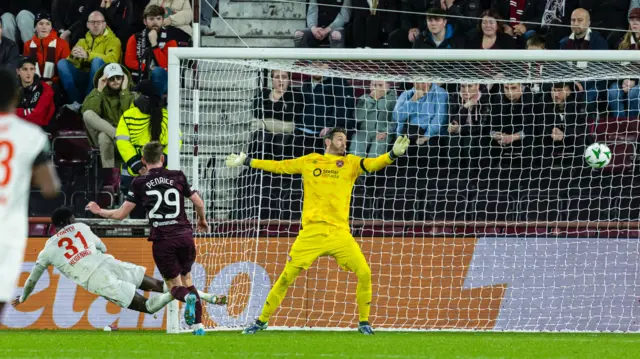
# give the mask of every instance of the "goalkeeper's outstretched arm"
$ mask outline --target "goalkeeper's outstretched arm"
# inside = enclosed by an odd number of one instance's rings
[[[253,168],[260,169],[270,172],[280,174],[298,174],[302,173],[305,157],[305,156],[294,159],[281,161],[263,160],[252,159],[243,152],[239,154],[231,154],[227,157],[226,162],[227,167],[233,168],[245,165]]]
[[[396,159],[401,156],[405,153],[409,145],[409,140],[406,136],[402,136],[397,138],[395,142],[391,151],[376,158],[362,158],[360,165],[362,172],[374,172],[380,170],[384,168],[390,164]]]

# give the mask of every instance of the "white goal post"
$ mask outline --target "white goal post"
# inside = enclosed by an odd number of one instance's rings
[[[371,266],[373,284],[372,323],[375,329],[390,330],[640,331],[640,322],[636,321],[640,283],[637,271],[640,259],[640,199],[636,191],[636,149],[640,131],[628,88],[621,92],[623,79],[640,79],[640,56],[634,51],[310,49],[240,48],[173,48],[169,50],[168,124],[168,168],[181,169],[204,198],[213,233],[198,237],[198,256],[193,274],[198,289],[230,296],[228,308],[206,307],[205,326],[208,330],[239,330],[258,317],[266,295],[282,269],[300,225],[301,179],[223,167],[227,153],[245,151],[265,159],[284,159],[319,150],[317,141],[322,127],[346,126],[352,143],[366,120],[357,117],[375,91],[369,84],[378,81],[396,105],[388,108],[388,122],[375,141],[389,141],[401,127],[429,131],[437,116],[430,114],[428,127],[397,109],[404,93],[425,86],[426,106],[443,116],[434,133],[420,133],[426,142],[408,154],[407,160],[356,182],[351,205],[352,230]],[[276,329],[346,330],[357,324],[355,301],[356,276],[343,271],[325,257],[298,278],[270,323]],[[289,91],[302,93],[304,83],[331,85],[335,98],[326,104],[350,113],[313,127],[299,117],[311,100],[303,95],[293,95],[292,107],[286,110],[294,122],[266,137],[268,130],[263,102],[255,100],[271,88],[274,69],[285,73]],[[486,111],[473,112],[473,116],[487,116],[476,141],[467,133],[468,142],[449,142],[456,134],[454,117],[475,126],[464,104],[453,106],[463,96],[460,84],[476,85],[472,108],[483,102]],[[586,140],[607,143],[615,156],[610,166],[601,170],[586,169],[581,161]],[[175,334],[186,330],[175,301],[168,310],[167,331]],[[575,103],[568,113],[567,98]],[[313,99],[327,100],[326,92]],[[518,90],[506,88],[518,83]]]

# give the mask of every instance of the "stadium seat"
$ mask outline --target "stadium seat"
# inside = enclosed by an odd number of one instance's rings
[[[67,198],[66,193],[62,192],[54,199],[44,199],[39,190],[31,190],[29,198],[29,205],[28,209],[30,217],[49,217],[56,208],[67,205]]]
[[[426,219],[432,219],[426,217],[427,213],[424,209],[424,202],[419,197],[417,191],[405,189],[393,189],[385,191],[381,196],[376,196],[375,204],[374,206],[375,210],[374,218],[385,220],[410,221],[423,221]]]
[[[612,202],[610,197],[602,196],[595,194],[591,194],[584,191],[582,194],[570,197],[568,201],[567,215],[568,215],[567,221],[594,221],[614,219],[616,215],[612,206]]]
[[[520,199],[518,204],[520,217],[519,220],[526,221],[562,221],[566,220],[565,215],[565,205],[562,199],[554,196],[535,194],[532,193]]]
[[[617,209],[617,220],[622,221],[640,221],[640,194],[632,192],[624,191],[616,198],[614,203],[612,207]]]
[[[611,162],[607,166],[603,168],[603,172],[622,173],[627,173],[633,171],[636,155],[636,144],[629,142],[619,142],[608,145],[612,154]]]
[[[54,156],[54,162],[56,166],[83,166],[91,162],[91,153],[92,149],[90,145],[85,131],[72,131],[64,130],[56,133],[53,139],[52,144]]]
[[[468,211],[468,203],[463,194],[446,191],[428,191],[425,198],[425,209],[429,215],[430,218],[440,221],[457,221],[464,220]]]
[[[480,191],[475,198],[471,202],[471,210],[466,219],[478,221],[514,221],[516,218],[516,204],[517,202],[513,197],[506,194],[495,191]]]
[[[621,118],[610,117],[601,120],[596,127],[596,140],[600,142],[610,143],[611,142],[637,142],[640,138],[640,120],[629,120],[626,118]]]

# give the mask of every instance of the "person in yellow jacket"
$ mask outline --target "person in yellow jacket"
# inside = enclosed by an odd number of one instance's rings
[[[87,23],[88,31],[83,39],[79,40],[72,50],[68,58],[60,60],[57,64],[58,71],[63,86],[67,94],[70,105],[68,107],[77,112],[80,108],[85,97],[90,93],[94,86],[93,80],[95,73],[107,63],[117,63],[120,61],[122,49],[121,43],[112,30],[107,27],[104,15],[98,11],[94,11],[89,15]]]
[[[153,83],[149,80],[142,80],[134,89],[139,95],[134,101],[132,107],[124,112],[120,119],[116,129],[116,146],[121,157],[124,162],[121,171],[121,190],[126,194],[134,177],[144,175],[147,171],[142,161],[141,151],[144,145],[152,141],[158,141],[164,146],[165,166],[168,153],[168,113],[164,105],[162,98],[158,96]]]

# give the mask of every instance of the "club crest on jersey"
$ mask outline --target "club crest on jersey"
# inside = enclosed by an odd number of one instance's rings
[[[336,161],[336,164],[338,168],[340,168],[344,166],[344,162],[343,160],[340,160]]]

